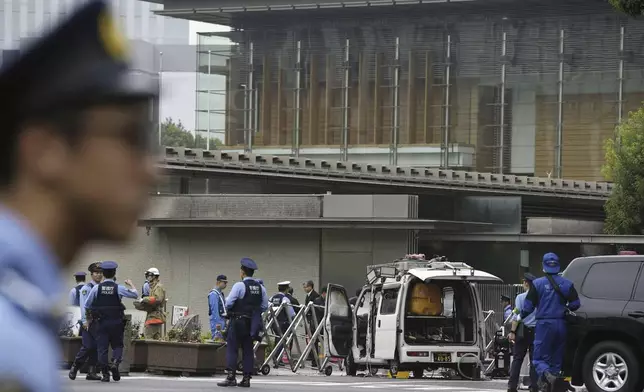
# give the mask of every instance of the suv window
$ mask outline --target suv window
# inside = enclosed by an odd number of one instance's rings
[[[642,302],[644,302],[644,275],[641,275],[639,279],[638,285],[635,292],[634,300]]]
[[[588,298],[616,300],[630,300],[633,288],[641,263],[637,262],[599,262],[592,265],[583,283],[581,290],[582,294]]]

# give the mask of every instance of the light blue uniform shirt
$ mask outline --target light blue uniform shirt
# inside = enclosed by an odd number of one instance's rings
[[[233,285],[225,303],[228,310],[232,309],[237,299],[243,298],[246,292],[245,289],[245,284],[242,282],[238,282]],[[262,292],[262,300],[261,311],[263,312],[268,309],[268,297],[264,286],[260,285]],[[251,277],[247,277],[243,280],[254,279]]]
[[[82,303],[79,299],[79,305],[76,305],[76,285],[75,287],[71,289],[68,295],[68,304],[71,306],[80,306],[83,304]],[[85,284],[82,282],[81,282],[81,283]]]
[[[511,305],[507,305],[504,309],[504,323],[507,320],[510,315],[512,315],[512,309]]]
[[[118,294],[121,298],[125,297],[135,299],[138,297],[138,293],[136,289],[129,289],[125,286],[118,284]],[[84,305],[86,309],[91,307],[93,303],[96,298],[98,291],[98,284],[92,288],[85,301]],[[104,279],[103,282],[110,282],[108,281],[114,282],[114,279]]]
[[[0,206],[0,367],[0,384],[16,382],[29,392],[61,392],[61,380],[58,367],[61,356],[61,350],[56,330],[58,326],[54,317],[62,315],[66,299],[62,283],[63,279],[58,266],[58,261],[48,245],[19,217],[5,208]]]
[[[149,296],[150,292],[149,282],[146,281],[143,285],[142,290],[142,296]]]
[[[83,324],[86,320],[86,305],[85,305],[90,292],[93,288],[94,287],[98,285],[99,284],[92,281],[88,283],[84,286],[81,289],[79,302],[80,302],[81,321]]]
[[[224,300],[224,296],[222,292],[218,289],[214,289],[209,292],[208,298],[209,312],[210,326],[211,334],[213,338],[222,338],[221,332],[224,328],[225,324],[225,319],[220,313],[220,308],[225,316],[226,311],[225,310],[226,308]],[[215,328],[220,325],[220,332]]]
[[[523,322],[525,326],[532,328],[536,327],[536,310],[534,311],[522,320],[520,314],[520,312],[523,307],[525,300],[527,296],[527,291],[518,295],[515,300],[515,314],[518,310],[519,313],[514,315],[514,320],[518,322],[521,321]]]

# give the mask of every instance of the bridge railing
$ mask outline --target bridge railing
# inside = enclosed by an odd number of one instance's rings
[[[309,159],[300,157],[274,156],[216,150],[207,150],[171,147],[165,147],[160,163],[168,168],[183,169],[219,170],[223,169],[244,171],[269,172],[295,176],[322,177],[329,179],[351,179],[364,182],[383,183],[402,183],[413,186],[425,186],[437,188],[476,188],[488,192],[511,191],[515,193],[538,194],[603,200],[610,196],[614,184],[607,182],[559,179],[525,176],[432,168],[398,166]]]

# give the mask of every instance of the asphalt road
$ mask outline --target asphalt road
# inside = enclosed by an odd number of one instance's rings
[[[383,377],[351,377],[336,375],[327,377],[315,374],[305,375],[297,375],[290,373],[265,376],[255,376],[250,383],[253,390],[288,392],[317,391],[321,392],[330,390],[359,392],[367,390],[379,392],[389,391],[394,388],[400,391],[480,392],[496,392],[506,390],[507,381],[497,380],[476,382],[438,379],[404,380],[394,380]],[[125,391],[148,392],[179,391],[211,391],[215,389],[221,389],[215,385],[222,377],[203,378],[193,377],[168,377],[143,374],[133,374],[128,377],[124,377],[118,382],[103,383],[86,381],[81,374],[73,383],[67,377],[65,372],[60,372],[69,392],[82,392],[103,391],[108,392]]]

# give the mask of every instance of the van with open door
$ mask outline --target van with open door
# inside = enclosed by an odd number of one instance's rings
[[[389,369],[394,378],[398,371],[412,371],[414,377],[420,378],[425,370],[435,370],[439,368],[453,368],[466,377],[477,377],[485,349],[485,325],[481,301],[476,283],[500,283],[501,279],[483,271],[477,270],[462,262],[450,262],[444,256],[425,261],[424,255],[408,255],[403,258],[387,264],[368,266],[367,271],[367,280],[352,312],[346,291],[342,286],[330,284],[327,289],[326,316],[324,320],[325,350],[327,356],[345,358],[346,373],[353,376],[359,370]]]

